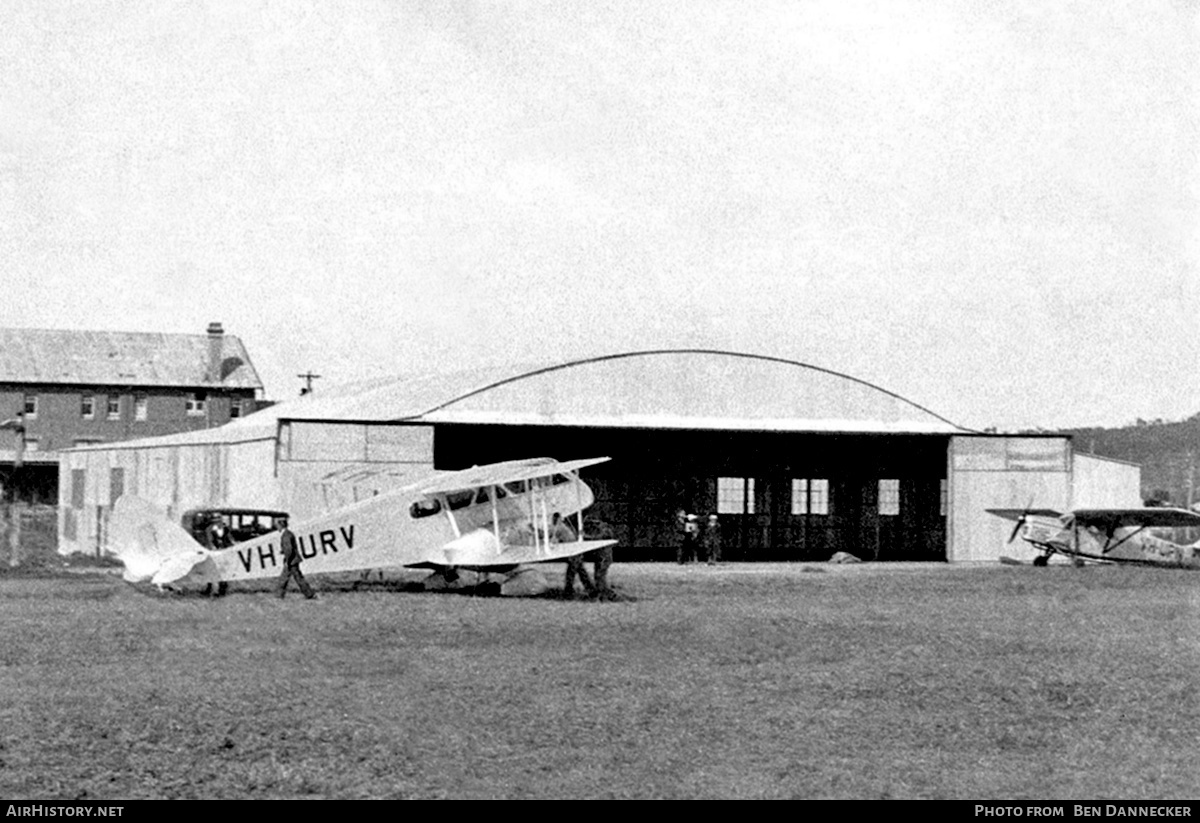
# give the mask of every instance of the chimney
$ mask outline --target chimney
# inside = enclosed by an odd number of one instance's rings
[[[211,322],[207,328],[208,342],[208,381],[214,383],[221,383],[221,369],[224,331],[221,322]]]

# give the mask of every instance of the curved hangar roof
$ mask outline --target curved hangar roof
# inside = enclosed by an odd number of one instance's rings
[[[375,381],[344,392],[283,403],[245,418],[244,424],[265,423],[264,419],[374,421],[536,425],[902,433],[960,433],[966,430],[897,394],[852,377],[815,366],[773,357],[711,350],[660,350],[611,355],[534,368],[499,380],[495,368],[411,378]]]

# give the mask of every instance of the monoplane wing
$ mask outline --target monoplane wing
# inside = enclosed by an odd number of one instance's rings
[[[1053,517],[1060,517],[1062,513],[1058,511],[1050,509],[1032,509],[996,508],[987,508],[987,512],[1012,521],[1018,521],[1030,516]]]
[[[1200,513],[1186,509],[1165,507],[1146,507],[1142,508],[1078,509],[1072,512],[1077,526],[1090,527],[1111,531],[1118,528],[1130,527],[1155,528],[1200,527]]]

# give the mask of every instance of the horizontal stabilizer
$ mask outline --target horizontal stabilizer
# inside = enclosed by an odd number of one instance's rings
[[[211,557],[211,553],[201,547],[181,527],[170,520],[165,511],[143,499],[130,495],[122,495],[114,504],[109,524],[107,550],[125,565],[124,579],[130,582],[152,582],[160,586],[187,576]],[[211,571],[215,579],[215,567]]]

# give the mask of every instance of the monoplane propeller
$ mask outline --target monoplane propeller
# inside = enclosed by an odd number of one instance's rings
[[[1028,516],[1032,510],[1033,502],[1032,496],[1029,502],[1020,516],[1019,516],[1007,542],[1010,544],[1016,539],[1020,530],[1025,523]]]

